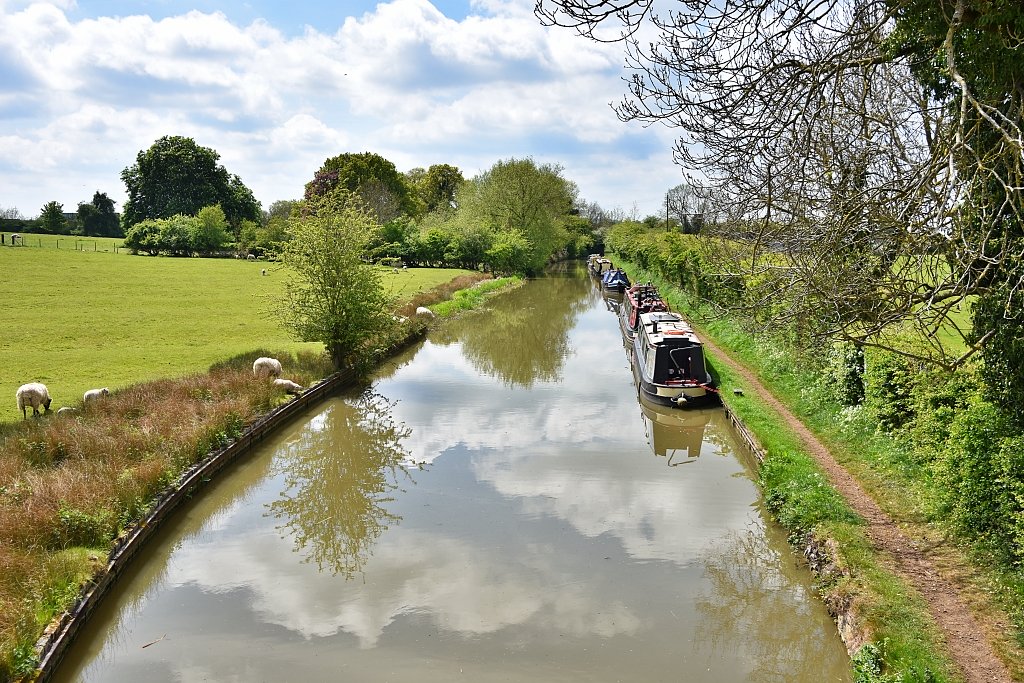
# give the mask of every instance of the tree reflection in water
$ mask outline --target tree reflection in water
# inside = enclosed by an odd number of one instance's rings
[[[303,562],[315,562],[321,570],[350,579],[360,572],[371,555],[374,542],[392,525],[401,522],[401,517],[386,510],[402,478],[412,481],[406,466],[410,456],[401,443],[412,431],[403,424],[397,426],[390,415],[394,404],[367,389],[355,402],[337,402],[314,420],[298,442],[291,445],[287,455],[275,467],[285,478],[284,489],[278,499],[268,505],[269,514],[284,522],[275,528],[294,539],[295,551],[303,554]]]
[[[824,613],[817,616],[807,614],[816,604],[808,586],[796,575],[800,570],[773,548],[772,537],[776,543],[785,544],[781,531],[773,528],[733,532],[705,559],[705,575],[713,587],[704,595],[698,597],[696,605],[702,618],[696,628],[695,647],[703,645],[713,653],[730,656],[738,650],[746,649],[754,667],[748,680],[754,683],[780,683],[792,681],[849,680],[849,669],[843,666],[844,658],[835,648],[841,648],[834,624]],[[823,662],[834,662],[838,668],[833,672],[822,671]],[[808,629],[808,624],[819,623],[819,629]]]
[[[530,388],[537,382],[559,381],[566,356],[570,353],[569,333],[575,325],[577,317],[591,306],[592,298],[600,295],[585,278],[548,276],[528,287],[523,287],[495,299],[488,308],[486,322],[473,315],[463,316],[443,326],[431,334],[431,340],[439,344],[462,343],[464,355],[478,371],[501,379],[506,385]]]

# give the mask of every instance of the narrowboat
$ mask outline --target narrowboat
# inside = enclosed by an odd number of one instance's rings
[[[706,369],[702,344],[688,323],[675,312],[651,312],[639,314],[640,325],[634,337],[631,358],[635,378],[642,398],[659,404],[680,407],[707,405],[717,401],[718,397],[711,375]]]
[[[602,283],[602,289],[611,291],[623,292],[630,287],[630,282],[625,272],[620,269],[613,269],[607,271],[603,274],[601,279]]]
[[[655,312],[667,312],[669,308],[667,303],[663,300],[655,287],[649,283],[647,284],[636,284],[627,289],[624,295],[619,315],[620,328],[626,341],[631,343],[639,326],[639,316],[644,313]]]
[[[588,271],[592,275],[600,280],[605,272],[611,271],[614,267],[612,261],[597,254],[591,254],[588,258],[587,265]]]

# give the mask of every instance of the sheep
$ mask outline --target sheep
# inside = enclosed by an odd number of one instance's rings
[[[94,389],[86,391],[83,396],[83,402],[87,403],[88,402],[108,396],[110,392],[108,388],[103,388],[99,389]]]
[[[291,380],[280,378],[276,378],[273,382],[275,387],[283,388],[287,393],[294,394],[298,394],[305,388]]]
[[[255,261],[257,259],[256,255],[252,254],[248,254],[246,257],[247,260]]]
[[[59,408],[56,412],[58,416],[72,414],[79,412],[73,407],[68,406],[64,406]]]
[[[253,369],[254,375],[258,378],[263,378],[268,377],[277,378],[281,376],[282,372],[282,365],[277,359],[266,357],[259,357],[253,364]]]
[[[267,275],[267,271],[264,267],[264,269],[261,269],[261,274],[262,276],[266,276]]]
[[[416,308],[415,315],[418,316],[423,316],[429,318],[434,318],[435,314],[427,307],[420,306]]]
[[[26,410],[28,406],[32,406],[34,417],[39,415],[39,406],[44,406],[44,412],[49,412],[52,399],[49,395],[47,387],[41,383],[30,383],[22,385],[17,391],[16,394],[18,409],[22,411],[23,415],[23,419],[27,419],[27,414]]]

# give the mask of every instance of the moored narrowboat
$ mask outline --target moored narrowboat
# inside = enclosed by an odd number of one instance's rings
[[[706,367],[702,344],[688,323],[678,313],[666,312],[639,313],[639,327],[634,337],[631,357],[634,375],[643,398],[660,404],[681,407],[704,405],[718,401],[718,396],[712,378]]]
[[[667,303],[663,300],[655,287],[649,283],[647,284],[635,284],[626,290],[623,299],[619,314],[620,327],[626,340],[631,342],[639,327],[641,314],[652,312],[667,312],[669,308]]]
[[[589,273],[600,280],[604,273],[608,272],[614,269],[612,261],[597,254],[592,254],[588,257],[587,266]]]
[[[623,292],[630,287],[630,282],[625,272],[620,269],[613,269],[605,272],[602,276],[602,287],[606,290],[619,292]]]

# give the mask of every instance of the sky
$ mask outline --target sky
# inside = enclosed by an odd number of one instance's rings
[[[675,134],[665,126],[621,122],[610,106],[626,94],[622,46],[593,43],[566,29],[543,27],[533,14],[533,0],[337,0],[329,1],[241,0],[0,0],[0,209],[16,208],[27,217],[37,216],[44,203],[56,200],[70,213],[100,190],[115,200],[118,211],[127,197],[119,174],[162,135],[182,135],[217,151],[227,171],[240,177],[266,209],[275,200],[302,198],[303,188],[326,159],[347,152],[374,152],[393,162],[400,172],[441,163],[456,165],[468,179],[503,159],[532,157],[536,162],[562,165],[564,177],[578,184],[580,198],[636,218],[660,212],[665,192],[684,180],[670,153]]]

